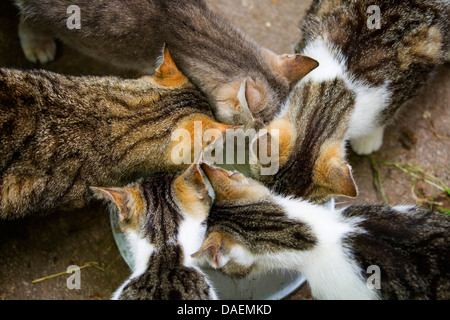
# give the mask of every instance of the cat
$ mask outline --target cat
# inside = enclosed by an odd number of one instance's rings
[[[278,55],[266,48],[262,48],[247,35],[225,19],[210,10],[202,0],[180,1],[157,0],[149,1],[134,0],[125,2],[118,0],[77,1],[76,4],[80,11],[80,29],[69,29],[67,25],[69,17],[68,7],[75,4],[70,0],[48,0],[44,1],[26,0],[14,0],[22,15],[19,30],[19,34],[25,54],[30,61],[45,63],[53,59],[56,51],[54,38],[59,38],[65,43],[91,56],[99,58],[119,66],[145,73],[151,73],[160,47],[165,43],[170,47],[175,63],[186,76],[205,93],[212,106],[215,117],[220,122],[258,128],[268,123],[276,113],[292,87],[301,78],[318,65],[316,60],[298,54],[290,55]]]
[[[312,295],[317,299],[450,299],[450,216],[413,206],[355,205],[340,209],[330,209],[303,200],[277,195],[255,180],[203,163],[201,167],[215,192],[214,203],[208,217],[206,237],[200,250],[193,254],[200,266],[204,262],[234,277],[243,277],[277,269],[294,270],[302,273],[310,284]]]
[[[67,76],[41,70],[32,71],[4,68],[0,68],[0,134],[2,142],[0,149],[0,218],[10,219],[56,210],[69,210],[86,205],[91,197],[88,186],[93,185],[113,186],[123,185],[157,171],[177,171],[188,165],[174,163],[172,152],[176,147],[186,146],[191,149],[193,157],[210,143],[204,140],[197,149],[193,145],[196,121],[201,125],[201,131],[213,129],[220,133],[231,127],[214,121],[207,99],[177,68],[170,56],[169,50],[165,46],[162,63],[153,75],[133,80],[127,80],[116,77],[83,77]],[[178,129],[185,129],[193,137],[179,142],[172,140],[172,133]]]
[[[305,77],[296,85],[281,111],[268,126],[269,134],[262,136],[265,140],[276,139],[279,144],[279,169],[276,174],[263,176],[259,174],[261,166],[256,153],[252,153],[253,163],[250,176],[259,180],[279,193],[305,198],[319,203],[327,201],[330,197],[339,195],[353,197],[357,196],[357,188],[353,179],[351,169],[345,158],[345,145],[348,140],[356,154],[370,154],[381,147],[384,128],[394,117],[400,107],[408,100],[417,95],[443,63],[446,51],[449,47],[450,21],[450,5],[448,1],[403,1],[335,0],[326,1],[316,0],[309,10],[302,25],[303,38],[296,48],[296,52],[311,56],[320,62],[320,66]],[[370,5],[378,5],[381,11],[381,29],[370,29],[366,22],[370,16],[366,12]],[[279,138],[269,135],[272,129],[279,129]],[[258,142],[261,137],[256,137],[253,143]]]
[[[141,181],[119,188],[106,188],[92,187],[91,189],[97,198],[106,201],[113,212],[118,214],[118,223],[128,242],[134,265],[133,274],[117,290],[113,295],[112,300],[179,300],[218,299],[215,291],[206,276],[195,264],[195,260],[190,256],[200,248],[206,228],[205,222],[211,206],[211,199],[206,188],[198,164],[192,164],[186,171],[180,173],[160,173]]]

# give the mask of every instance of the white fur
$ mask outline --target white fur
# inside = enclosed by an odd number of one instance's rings
[[[384,126],[380,126],[374,129],[373,129],[371,133],[365,136],[360,137],[350,140],[350,144],[352,148],[357,154],[362,155],[367,155],[379,150],[382,146],[384,133]]]
[[[195,265],[195,262],[191,255],[199,250],[203,242],[206,229],[206,224],[202,224],[203,220],[194,219],[188,215],[185,215],[184,219],[179,227],[178,236],[178,243],[181,244],[185,256],[184,265],[188,267],[191,267]]]
[[[240,245],[236,245],[230,250],[227,260],[232,260],[237,262],[241,265],[246,267],[250,267],[257,260],[257,256],[254,255],[245,248]],[[220,260],[219,265],[225,265],[227,261],[221,261]]]
[[[199,268],[197,259],[190,256],[199,250],[203,242],[206,230],[206,224],[204,223],[204,219],[196,219],[187,214],[183,214],[184,218],[179,228],[178,233],[178,238],[177,242],[182,246],[184,255],[184,266],[195,269],[195,270],[203,275],[210,288],[210,295],[212,300],[217,300],[218,298],[214,289],[212,283],[200,268]]]
[[[286,251],[279,254],[273,259],[283,261],[287,264],[291,264],[291,268],[297,266],[296,270],[304,274],[310,284],[313,295],[319,299],[379,299],[377,292],[368,288],[365,281],[361,276],[361,270],[352,257],[352,253],[342,246],[341,240],[351,232],[364,232],[356,226],[361,220],[356,218],[350,219],[342,217],[339,211],[330,210],[299,200],[277,197],[277,202],[286,209],[289,217],[306,223],[311,229],[318,241],[317,245],[311,250],[293,252]]]
[[[340,52],[329,45],[326,40],[319,38],[308,45],[302,53],[313,58],[319,62],[319,66],[302,79],[300,83],[309,81],[320,82],[332,80],[338,78],[342,78],[346,75],[344,71],[345,57]]]
[[[150,258],[155,249],[149,242],[146,238],[142,238],[139,234],[133,231],[129,231],[124,234],[129,244],[131,254],[134,264],[134,269],[132,274],[116,291],[113,295],[111,299],[113,300],[117,300],[128,283],[133,279],[140,276],[147,270]]]
[[[397,205],[399,206],[395,206],[391,209],[397,210],[395,211],[406,214],[410,214],[415,211],[409,211],[414,208],[416,207],[412,205]]]
[[[358,80],[346,70],[346,57],[335,47],[325,39],[319,38],[307,46],[303,52],[303,54],[310,56],[319,61],[320,65],[303,79],[299,82],[298,86],[305,82],[310,81],[321,82],[339,78],[343,80],[348,88],[355,93],[355,107],[351,117],[348,130],[345,139],[353,141],[352,146],[357,154],[367,154],[376,151],[381,147],[384,127],[377,122],[379,115],[389,104],[391,97],[389,90],[389,81],[378,87],[374,87],[365,82]]]
[[[373,299],[379,299],[378,293],[368,288],[365,281],[361,276],[362,271],[352,256],[351,252],[342,245],[342,241],[350,232],[365,232],[356,226],[361,220],[357,218],[345,218],[337,211],[328,209],[299,200],[280,197],[276,197],[276,201],[286,210],[288,217],[302,222],[309,226],[313,235],[317,238],[317,244],[310,250],[287,250],[277,253],[270,253],[262,255],[254,255],[241,246],[234,246],[226,260],[225,263],[230,259],[242,265],[248,266],[255,265],[253,272],[258,273],[276,269],[295,270],[302,273],[310,284],[313,296],[318,299],[350,299],[354,300]]]
[[[206,280],[210,287],[210,295],[212,299],[217,299],[217,296],[210,281],[196,264],[196,260],[191,257],[201,246],[207,226],[203,223],[204,219],[195,219],[186,214],[182,214],[184,218],[179,228],[178,239],[169,239],[168,242],[173,243],[179,243],[183,247],[184,259],[183,265],[189,268],[192,268],[204,275]],[[129,231],[125,234],[129,245],[134,264],[134,269],[132,275],[116,290],[111,299],[116,300],[119,298],[123,290],[131,280],[140,276],[147,270],[150,258],[155,249],[153,245],[149,243],[148,239],[140,237],[140,235],[133,231]]]

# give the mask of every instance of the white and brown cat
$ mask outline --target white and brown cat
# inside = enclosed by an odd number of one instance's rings
[[[356,205],[334,210],[305,201],[275,194],[258,182],[242,175],[204,164],[200,165],[215,191],[215,199],[207,220],[206,238],[200,250],[194,254],[196,258],[232,276],[241,277],[265,272],[271,270],[294,270],[302,273],[309,283],[314,297],[318,299],[450,299],[450,216],[413,206]]]
[[[357,154],[370,154],[381,147],[385,125],[393,122],[396,113],[405,102],[419,94],[444,62],[450,41],[450,2],[441,0],[419,1],[402,0],[398,1],[380,0],[315,0],[302,24],[303,38],[295,50],[318,60],[321,65],[297,83],[284,107],[267,128],[270,139],[264,134],[263,140],[276,139],[279,145],[278,170],[274,175],[260,175],[262,165],[253,152],[252,176],[279,193],[310,199],[316,202],[324,202],[332,195],[357,196],[357,191],[350,168],[345,158],[345,148],[348,141]],[[372,5],[380,9],[380,28],[374,27],[368,22],[370,15],[366,12]],[[269,135],[273,129],[279,130],[279,137]],[[254,143],[262,139],[256,138]]]
[[[125,187],[111,188],[91,187],[92,191],[98,199],[105,200],[114,214],[118,215],[119,227],[127,239],[134,268],[131,275],[115,292],[112,299],[127,300],[182,300],[217,299],[215,291],[205,274],[196,264],[196,260],[190,256],[199,249],[203,240],[206,227],[205,223],[211,206],[211,199],[205,186],[198,164],[193,164],[184,172],[172,174],[166,173],[157,174],[144,180],[129,185]]]
[[[197,136],[206,131],[220,133],[231,127],[215,121],[206,98],[176,67],[166,46],[163,61],[153,75],[134,79],[125,79],[117,77],[71,76],[40,70],[21,70],[13,68],[0,68],[0,185],[0,218],[13,219],[31,215],[39,215],[56,210],[70,210],[84,206],[91,200],[90,185],[114,186],[126,184],[159,171],[175,172],[187,167],[187,161],[180,163],[175,158],[178,148],[183,147],[183,157],[193,158],[209,143]],[[182,141],[177,141],[176,130],[184,130]]]

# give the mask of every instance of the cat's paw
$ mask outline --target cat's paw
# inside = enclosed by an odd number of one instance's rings
[[[367,155],[372,153],[378,151],[381,147],[383,140],[384,126],[376,129],[369,135],[364,136],[360,138],[350,140],[350,144],[353,150],[359,155]]]
[[[50,62],[54,60],[56,55],[56,44],[54,39],[48,37],[40,34],[35,33],[29,30],[27,26],[22,23],[19,27],[19,35],[21,46],[26,58],[30,61],[34,63],[39,63],[44,64]]]
[[[22,48],[26,58],[30,61],[34,63],[39,63],[44,64],[50,62],[54,60],[56,55],[56,45],[53,39],[42,42],[29,41],[29,39],[25,39],[23,42],[21,38]]]

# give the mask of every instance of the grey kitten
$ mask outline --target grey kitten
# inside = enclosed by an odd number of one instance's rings
[[[252,169],[252,177],[256,178],[277,192],[322,202],[334,195],[356,197],[357,190],[351,174],[351,169],[345,159],[345,145],[348,140],[357,154],[368,154],[381,148],[384,129],[393,119],[398,110],[405,102],[418,94],[444,62],[450,39],[450,2],[439,0],[422,1],[398,0],[332,0],[327,1],[317,0],[312,5],[302,25],[303,37],[296,51],[312,56],[320,62],[320,66],[299,82],[294,89],[282,111],[268,126],[269,134],[272,129],[279,129],[279,172],[270,176],[259,175],[261,165],[258,159]],[[380,29],[370,27],[368,9],[373,4],[380,8]],[[255,160],[259,156],[253,153]]]
[[[316,61],[301,55],[278,55],[267,49],[262,48],[248,36],[225,19],[211,11],[202,0],[161,0],[143,1],[139,0],[123,1],[117,0],[77,1],[76,5],[81,9],[81,29],[68,29],[67,21],[70,16],[67,12],[68,6],[75,4],[70,0],[15,0],[22,16],[19,32],[23,49],[29,60],[46,62],[54,58],[55,50],[54,38],[59,38],[65,43],[87,54],[126,68],[131,68],[144,73],[151,73],[159,54],[159,48],[165,43],[170,47],[176,64],[207,96],[213,108],[216,118],[225,123],[248,125],[250,127],[260,127],[271,120],[295,83],[318,65]]]
[[[215,199],[207,221],[206,238],[200,250],[193,255],[198,259],[205,260],[214,268],[219,268],[229,275],[241,277],[276,269],[295,270],[304,274],[310,284],[313,296],[318,299],[450,299],[450,216],[411,206],[398,206],[394,207],[374,205],[351,206],[343,209],[332,210],[301,200],[276,195],[259,183],[240,174],[202,164],[202,168],[215,191]]]
[[[122,188],[91,188],[98,198],[106,200],[110,205],[110,209],[118,215],[120,228],[128,240],[134,265],[133,274],[118,289],[111,299],[128,300],[184,300],[217,299],[214,289],[202,271],[196,266],[195,261],[191,256],[201,245],[206,227],[205,223],[211,204],[211,199],[205,186],[198,164],[194,164],[181,174],[158,174],[147,179]]]

